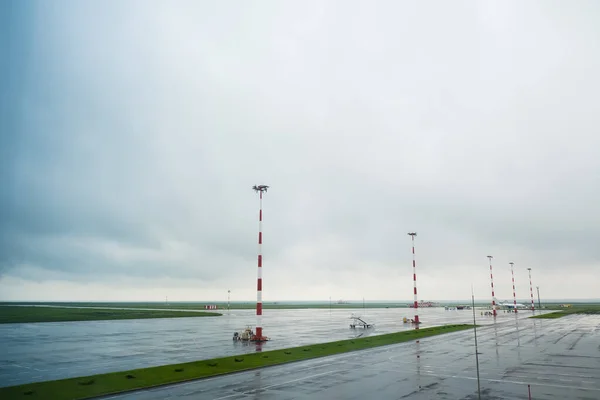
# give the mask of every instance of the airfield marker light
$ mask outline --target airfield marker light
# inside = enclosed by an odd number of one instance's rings
[[[414,295],[414,301],[415,315],[415,319],[414,317],[415,324],[419,324],[420,323],[418,315],[418,301],[417,294],[416,275],[416,271],[415,250],[414,241],[417,234],[416,232],[411,232],[407,234],[411,236],[412,244],[412,257],[413,273]]]
[[[516,291],[515,288],[514,272],[513,265],[514,267],[514,262],[509,262],[509,263],[511,267],[512,285],[513,291],[514,311],[516,314],[517,312]]]
[[[492,260],[493,256],[487,256],[489,260],[490,273],[491,283],[492,303],[492,312],[494,317],[496,317],[497,316],[496,305],[494,287],[493,279],[492,266]]]
[[[262,204],[263,192],[266,192],[269,186],[263,185],[256,185],[252,188],[259,193],[259,223],[258,246],[258,264],[257,287],[257,297],[256,310],[257,322],[255,335],[253,339],[255,341],[263,341],[267,339],[263,337],[262,324]]]
[[[535,311],[534,300],[533,290],[531,276],[531,268],[527,268],[529,273],[530,292],[531,300],[531,310],[534,311]]]

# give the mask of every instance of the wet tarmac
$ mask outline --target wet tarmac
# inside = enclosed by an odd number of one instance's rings
[[[469,330],[400,344],[213,378],[105,398],[114,400],[203,399],[223,400],[268,399],[294,400],[313,399],[451,399],[478,400],[477,380],[473,331]],[[560,319],[550,320],[516,319],[478,329],[481,399],[527,399],[530,389],[532,399],[570,399],[589,400],[600,399],[600,316],[571,315]]]
[[[233,355],[257,351],[255,346],[232,341],[233,332],[242,330],[246,325],[255,325],[254,310],[232,310],[219,317],[179,318],[132,320],[42,323],[6,324],[0,325],[0,387],[33,382],[66,378]],[[263,350],[269,350],[377,334],[389,333],[413,328],[408,324],[402,324],[402,317],[412,317],[413,309],[359,309],[353,310],[303,309],[297,310],[266,310],[262,320],[265,332],[272,340],[263,345]],[[419,312],[423,327],[453,323],[472,323],[472,310],[447,311],[442,308],[422,308]],[[375,327],[367,330],[361,328],[349,329],[351,313],[360,314],[368,323],[375,323]],[[497,319],[498,323],[513,321],[514,314],[500,313]],[[492,323],[492,317],[481,317],[477,310],[478,324]],[[531,311],[519,312],[519,318],[531,316]]]

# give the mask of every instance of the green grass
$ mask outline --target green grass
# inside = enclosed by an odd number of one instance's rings
[[[36,383],[0,388],[0,398],[15,400],[41,399],[48,400],[76,400],[144,388],[187,381],[235,372],[338,354],[342,353],[404,342],[426,337],[473,328],[471,325],[447,325],[439,327],[426,328],[376,336],[325,343],[279,350],[267,351],[222,358],[155,367],[76,378]]]
[[[37,307],[32,306],[0,306],[0,324],[5,323],[57,322],[76,321],[88,321],[107,320],[130,319],[164,318],[189,317],[219,316],[219,313],[205,312],[170,311],[166,310],[162,311],[128,310],[119,310],[80,308]]]
[[[554,319],[563,317],[568,315],[577,314],[600,314],[600,305],[594,304],[587,304],[583,305],[572,305],[572,307],[565,308],[561,308],[557,306],[547,308],[557,310],[556,312],[546,314],[538,315],[529,318],[546,319]]]

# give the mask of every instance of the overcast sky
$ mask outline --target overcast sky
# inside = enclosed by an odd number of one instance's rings
[[[543,298],[599,298],[600,278],[600,4],[595,1],[224,1],[2,1],[2,76],[0,228],[0,300],[222,300],[255,299],[259,196],[251,190],[253,184],[271,185],[264,199],[264,301],[339,299],[399,300],[412,299],[411,231],[415,231],[419,299],[469,299],[471,283],[478,299],[491,298],[487,255],[493,255],[496,295],[501,301],[512,298],[509,261],[514,261],[518,299],[529,299],[528,266]]]

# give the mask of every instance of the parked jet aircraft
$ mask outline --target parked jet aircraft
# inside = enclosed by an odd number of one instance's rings
[[[514,309],[515,307],[515,306],[514,302],[504,301],[506,302],[502,302],[498,303],[499,306],[508,308],[509,309]],[[523,304],[519,303],[517,303],[516,306],[517,309],[522,308],[527,308],[527,306]]]

